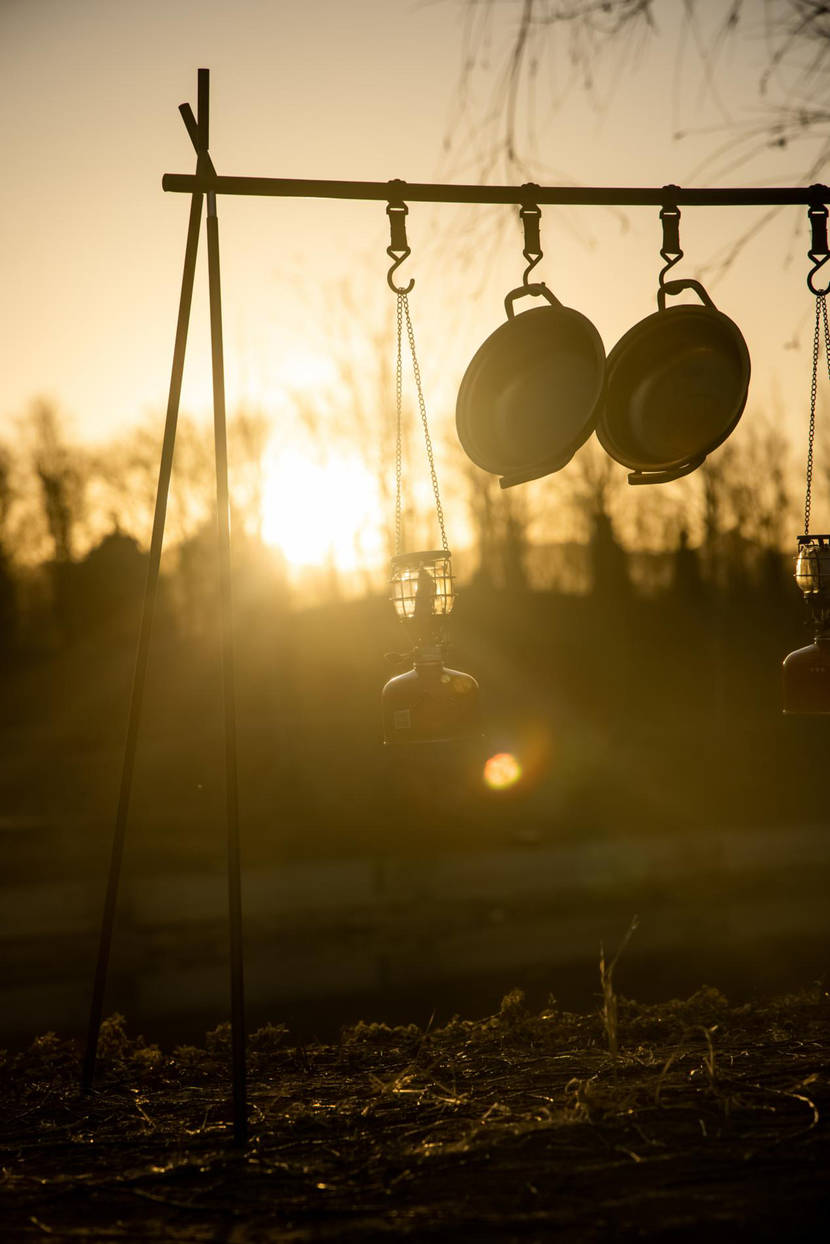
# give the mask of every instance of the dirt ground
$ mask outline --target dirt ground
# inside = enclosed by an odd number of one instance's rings
[[[337,1043],[301,1045],[285,1027],[264,1027],[250,1037],[250,1142],[245,1150],[231,1144],[227,1025],[208,1033],[204,1047],[179,1047],[171,1055],[128,1035],[120,1016],[107,1020],[102,1035],[96,1091],[88,1098],[78,1094],[78,1046],[48,1034],[2,1064],[0,1216],[4,1240],[291,1241],[456,1240],[485,1241],[702,1240],[826,1240],[830,1218],[830,997],[820,986],[769,1002],[733,1007],[717,990],[702,990],[686,1000],[646,1006],[617,997],[608,979],[602,1007],[589,1015],[566,1014],[551,1005],[532,1014],[518,990],[505,998],[498,1014],[480,1021],[454,1020],[441,1029],[361,1024],[343,1031]]]

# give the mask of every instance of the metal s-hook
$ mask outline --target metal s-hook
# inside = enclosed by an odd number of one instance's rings
[[[817,275],[825,266],[830,258],[830,247],[828,247],[828,208],[824,203],[812,204],[808,210],[808,216],[811,226],[811,244],[808,256],[814,265],[807,277],[807,284],[812,293],[818,297],[822,297],[830,292],[830,276],[827,285],[823,288],[817,287],[814,282]]]
[[[398,296],[408,294],[414,288],[414,279],[410,279],[408,286],[400,287],[395,284],[393,277],[398,268],[409,256],[411,251],[407,241],[405,220],[408,210],[406,204],[401,201],[388,204],[386,209],[390,224],[390,244],[387,250],[387,255],[394,261],[387,274],[387,281],[392,291]]]
[[[543,253],[540,242],[540,226],[541,210],[535,202],[529,201],[521,206],[519,215],[524,229],[524,240],[523,255],[528,263],[523,275],[523,285],[528,288],[530,284],[530,274],[543,257]],[[538,190],[538,186],[527,184],[521,188],[525,191],[531,191]]]
[[[818,259],[814,267],[808,275],[807,280],[808,286],[812,293],[818,297],[822,297],[830,293],[830,269],[828,270],[827,279],[828,283],[823,287],[817,287],[814,283],[814,279],[830,260],[830,255],[824,255]]]
[[[660,254],[664,261],[664,265],[659,274],[659,289],[663,290],[667,273],[682,259],[684,253],[680,245],[679,236],[679,225],[681,214],[676,204],[667,201],[661,209],[659,215],[662,226],[663,236]],[[677,186],[666,186],[663,191],[670,192],[678,190]]]

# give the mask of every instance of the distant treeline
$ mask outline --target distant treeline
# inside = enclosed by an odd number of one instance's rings
[[[747,414],[735,435],[692,476],[667,487],[628,488],[622,470],[593,445],[586,446],[564,472],[523,488],[501,491],[496,480],[470,465],[455,444],[447,448],[442,474],[450,531],[464,531],[463,547],[455,550],[459,582],[512,591],[543,590],[566,595],[603,594],[622,600],[684,592],[691,598],[761,592],[771,602],[792,594],[787,564],[802,526],[799,472],[789,440],[769,421]],[[158,471],[160,426],[135,428],[104,448],[71,443],[55,405],[38,401],[21,423],[17,445],[0,447],[0,652],[52,650],[90,631],[131,631],[144,578]],[[243,610],[248,601],[299,606],[376,593],[382,587],[383,569],[376,565],[346,576],[333,563],[299,574],[261,540],[264,491],[270,486],[265,462],[277,433],[262,413],[241,411],[231,421],[231,480],[236,588]],[[215,502],[210,431],[181,419],[166,528],[164,605],[185,633],[201,632],[215,587]],[[356,412],[360,396],[346,387],[344,408],[333,422],[342,444],[359,449],[387,504],[378,517],[378,530],[391,552],[392,464],[384,437],[371,438]],[[330,434],[331,416],[299,398],[294,420],[280,434],[286,444],[301,433],[312,447]],[[814,486],[814,526],[830,495],[830,455],[819,445]],[[412,546],[434,543],[429,514],[405,510],[403,519]]]
[[[384,656],[407,648],[390,606],[379,592],[346,598],[332,573],[324,583],[328,596],[312,606],[291,595],[270,553],[252,536],[238,535],[234,545],[235,620],[237,629],[240,784],[246,860],[267,862],[285,855],[418,852],[601,835],[660,834],[725,825],[827,820],[825,775],[830,729],[827,720],[782,717],[779,665],[787,652],[811,637],[788,557],[774,543],[735,538],[726,530],[695,547],[681,534],[672,549],[650,554],[626,550],[606,509],[594,507],[588,542],[532,549],[516,524],[473,558],[449,626],[448,663],[479,678],[485,709],[486,738],[474,754],[395,752],[382,746],[379,691],[396,669]],[[125,531],[112,531],[81,557],[54,558],[24,574],[10,568],[6,664],[0,791],[5,816],[49,825],[80,821],[84,829],[65,838],[66,851],[104,857],[116,796],[131,669],[146,565],[144,549]],[[209,521],[179,545],[163,576],[134,790],[135,850],[151,866],[222,864],[223,754],[214,531]],[[512,751],[522,764],[524,778],[510,791],[489,792],[481,780],[481,763],[493,751]],[[581,568],[581,591],[533,585],[546,554]],[[62,849],[49,853],[56,867],[70,869]]]

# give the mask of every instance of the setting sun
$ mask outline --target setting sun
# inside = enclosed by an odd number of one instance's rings
[[[339,570],[352,570],[364,564],[376,563],[383,555],[382,509],[379,500],[377,482],[363,463],[355,455],[343,455],[325,462],[316,461],[296,450],[288,450],[281,453],[272,452],[267,459],[262,519],[262,536],[267,543],[280,549],[288,562],[298,567],[321,565],[332,560]]]

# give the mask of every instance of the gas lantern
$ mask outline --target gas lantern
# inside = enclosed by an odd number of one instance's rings
[[[390,595],[399,618],[405,623],[412,635],[411,669],[389,680],[382,691],[385,744],[444,742],[481,737],[479,686],[470,674],[444,667],[442,646],[442,622],[452,609],[454,597],[451,555],[444,549],[400,554],[393,558],[391,566]]]
[[[783,664],[783,710],[785,714],[830,714],[830,534],[799,536],[798,541],[799,548],[796,560],[795,579],[810,609],[814,630],[814,642],[789,654]]]
[[[395,549],[390,572],[390,596],[399,619],[408,631],[411,648],[402,659],[412,667],[390,679],[382,690],[384,741],[387,746],[440,744],[482,738],[478,684],[471,675],[445,667],[443,659],[443,625],[455,602],[451,556],[448,545],[407,295],[413,283],[401,289],[393,281],[393,273],[410,252],[406,241],[405,224],[406,206],[395,202],[387,207],[391,231],[391,244],[387,252],[394,262],[386,278],[397,299],[396,397],[397,401],[396,452]],[[405,320],[436,512],[441,538],[441,549],[403,552],[402,479],[402,344]]]
[[[813,642],[789,654],[783,662],[783,710],[785,714],[830,714],[830,534],[810,535],[811,498],[818,370],[821,340],[823,336],[828,372],[830,376],[830,331],[826,302],[827,289],[814,284],[817,273],[828,261],[827,223],[828,211],[824,204],[815,204],[808,210],[813,232],[809,257],[815,264],[806,281],[815,298],[816,306],[807,461],[804,534],[798,537],[798,549],[795,567],[795,580],[810,610],[814,633]]]

